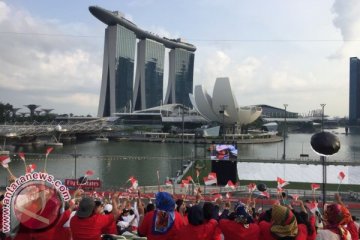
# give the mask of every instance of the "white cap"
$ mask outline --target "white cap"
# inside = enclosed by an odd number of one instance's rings
[[[111,212],[113,208],[114,207],[110,204],[106,204],[104,207],[104,211]]]

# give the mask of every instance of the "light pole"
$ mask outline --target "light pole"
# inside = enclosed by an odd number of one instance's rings
[[[284,117],[284,122],[283,137],[283,144],[284,142],[283,149],[283,154],[282,159],[285,160],[286,158],[286,138],[287,122],[287,108],[288,104],[283,104],[284,108],[285,108]]]
[[[326,201],[326,191],[327,175],[326,162],[325,164],[326,157],[323,155],[321,155],[320,158],[323,169],[323,184],[322,188],[323,204],[323,208],[324,208]],[[321,125],[321,130],[323,133],[323,127],[324,111],[324,107],[327,105],[325,104],[320,104],[320,105],[322,108]]]
[[[182,151],[181,166],[181,174],[183,174],[183,169],[184,153],[184,104],[182,104]]]
[[[74,152],[75,153],[71,154],[74,158],[74,177],[76,181],[77,178],[77,157],[80,156],[81,156],[81,154],[77,154],[77,149],[75,145]]]
[[[227,106],[228,105],[220,105],[220,109],[222,109],[218,112],[223,115],[223,119],[222,123],[223,127],[223,138],[224,144],[226,140],[225,131],[225,110]]]

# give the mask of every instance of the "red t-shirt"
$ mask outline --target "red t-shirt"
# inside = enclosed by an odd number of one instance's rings
[[[184,222],[182,218],[181,214],[176,211],[175,212],[175,218],[174,223],[172,227],[167,233],[163,234],[153,234],[152,229],[153,219],[155,210],[147,213],[144,217],[143,221],[139,227],[138,226],[138,231],[141,236],[146,236],[148,240],[156,240],[175,239],[175,237],[180,229],[184,226]]]
[[[254,240],[259,240],[260,232],[259,226],[257,224],[253,223],[249,224],[249,228],[245,228],[244,225],[231,220],[225,219],[221,219],[219,222],[219,227],[221,230],[226,240],[236,240],[234,239],[241,240],[245,240],[249,239]]]
[[[311,215],[309,219],[309,222],[313,231],[313,232],[310,236],[309,234],[308,232],[307,240],[316,240],[316,232],[315,223],[316,219],[314,215]]]
[[[102,229],[110,225],[114,222],[114,215],[110,214],[106,215],[95,214],[87,218],[80,218],[76,215],[71,219],[70,223],[70,227],[72,234],[73,240],[101,240],[101,237]]]
[[[44,231],[36,231],[20,226],[20,228],[15,237],[14,240],[30,240],[34,239],[39,240],[60,239],[59,238],[57,234],[57,229],[65,223],[68,219],[70,215],[70,210],[66,210],[62,215],[57,223],[52,227]]]
[[[190,240],[188,239],[195,240],[212,240],[214,236],[217,224],[217,220],[212,219],[211,220],[203,224],[195,226],[190,224],[187,225],[180,229],[176,237],[176,238],[180,240],[185,239]]]
[[[272,224],[266,221],[262,221],[258,224],[260,228],[260,239],[263,240],[276,240],[276,239],[272,234],[270,230],[272,225]],[[298,234],[295,239],[298,240],[307,240],[307,230],[306,225],[302,224],[298,224]]]
[[[103,227],[102,233],[105,234],[115,234],[117,235],[118,233],[116,223],[114,220],[113,223],[108,226],[104,228]]]

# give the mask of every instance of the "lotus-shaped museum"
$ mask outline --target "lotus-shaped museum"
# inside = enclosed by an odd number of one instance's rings
[[[242,126],[253,122],[261,115],[262,111],[261,107],[253,106],[248,106],[240,107],[237,102],[236,98],[233,93],[231,87],[230,83],[229,78],[217,78],[214,86],[213,93],[212,97],[208,94],[206,90],[200,85],[195,86],[194,94],[189,94],[191,102],[194,107],[203,117],[209,121],[218,122],[227,126],[231,125]]]

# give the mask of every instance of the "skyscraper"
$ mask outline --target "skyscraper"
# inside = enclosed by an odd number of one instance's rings
[[[159,106],[162,101],[163,91],[164,60],[165,54],[165,49],[164,45],[151,40],[146,39],[144,40],[140,40],[138,44],[137,63],[136,74],[135,78],[134,99],[134,110],[139,110]]]
[[[193,92],[193,80],[194,58],[194,53],[183,49],[176,48],[169,51],[169,79],[167,91],[164,104],[169,104],[176,103],[183,104],[188,107],[192,106],[188,95]]]
[[[165,48],[170,48],[168,93],[166,99],[165,103],[180,103],[190,107],[189,93],[192,93],[193,87],[193,74],[195,45],[183,42],[179,39],[170,39],[156,35],[138,28],[135,24],[126,19],[117,12],[112,12],[96,6],[92,6],[88,9],[96,18],[108,25],[105,32],[103,70],[98,115],[99,117],[110,116],[115,113],[124,112],[129,112],[132,110],[141,110],[161,105],[163,98],[163,91]],[[137,58],[135,59],[136,45],[137,40]],[[134,72],[135,60],[138,64]],[[134,84],[134,73],[135,72],[135,87]]]
[[[98,116],[109,116],[113,113],[118,112],[124,112],[131,107],[131,103],[133,96],[133,81],[134,69],[135,53],[136,37],[133,32],[119,25],[115,25],[106,27],[105,36],[103,67],[102,80],[99,105],[98,112]]]
[[[349,95],[349,122],[352,124],[358,123],[360,119],[360,60],[356,57],[351,57],[350,60],[350,74]]]

